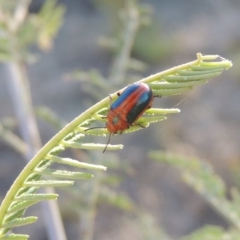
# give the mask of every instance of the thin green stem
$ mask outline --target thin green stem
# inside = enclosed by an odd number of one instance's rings
[[[210,67],[208,68],[213,68],[213,69],[215,68],[213,67],[226,69],[231,67],[232,65],[232,63],[228,60],[223,60],[223,58],[221,62],[215,62],[215,65],[210,64],[210,62],[203,62],[217,59],[220,56],[216,55],[208,55],[204,56],[199,53],[197,55],[197,60],[184,64],[177,66],[167,70],[161,72],[150,76],[143,79],[138,82],[142,82],[149,83],[156,81],[160,81],[163,77],[168,75],[175,74],[177,71],[185,69],[191,69],[191,67],[193,67],[197,66],[202,67],[204,63],[204,68],[206,65]]]
[[[139,16],[140,14],[138,8],[134,2],[135,1],[131,1],[127,0],[129,1],[125,1],[126,9],[125,7],[124,12],[126,16],[126,18],[124,18],[124,23],[125,25],[123,31],[122,29],[123,34],[122,41],[123,43],[120,51],[115,60],[111,69],[111,73],[108,79],[110,79],[112,84],[119,84],[123,81],[126,74],[127,69],[129,65],[129,60],[131,52],[137,32],[139,25]]]
[[[24,156],[25,155],[27,154],[28,148],[27,144],[21,139],[18,136],[11,132],[11,130],[5,129],[4,128],[0,122],[0,138],[15,150]]]
[[[80,226],[82,238],[84,240],[89,240],[93,239],[94,228],[96,211],[96,207],[98,199],[100,189],[101,185],[102,173],[100,172],[96,172],[93,181],[91,181],[88,187],[88,194],[86,194],[85,205],[85,207],[81,213],[81,228]],[[94,164],[98,164],[102,162],[101,161],[99,154],[92,153],[90,157],[93,161]]]
[[[10,41],[11,49],[12,62],[5,65],[9,78],[7,82],[12,99],[19,124],[21,135],[27,146],[27,148],[24,156],[27,161],[34,156],[37,151],[41,148],[41,141],[33,109],[31,95],[30,85],[27,73],[25,68],[21,49],[16,33],[18,29],[22,24],[27,14],[28,6],[31,2],[28,0],[20,0],[16,8],[14,15],[8,23],[8,33]],[[41,202],[43,209],[48,235],[50,239],[55,240],[53,239],[65,240],[66,236],[59,211],[57,202]],[[22,182],[18,182],[18,185],[12,185],[13,191],[9,198],[4,199],[2,203],[3,211],[0,215],[0,224],[2,227],[5,215],[14,198],[28,176],[24,175],[20,178]],[[42,190],[46,193],[50,193],[54,192],[54,189],[49,187]],[[5,229],[1,229],[0,236],[5,234]]]

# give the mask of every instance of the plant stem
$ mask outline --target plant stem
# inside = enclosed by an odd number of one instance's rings
[[[102,172],[96,172],[93,179],[89,182],[85,201],[85,206],[83,210],[80,214],[81,218],[81,222],[80,229],[81,230],[80,235],[82,235],[82,240],[92,240],[93,238],[95,221],[96,211],[96,207],[100,188]],[[93,153],[92,152],[90,156],[89,157],[94,164],[100,164],[101,162],[99,154]]]
[[[123,43],[121,47],[120,51],[115,60],[111,69],[111,72],[109,78],[108,77],[109,81],[112,85],[118,85],[123,82],[124,82],[124,80],[129,63],[130,56],[139,25],[139,12],[138,8],[134,2],[132,1],[125,1],[126,8],[125,6],[124,12],[127,18],[127,19],[124,20],[125,27],[124,25],[122,40]]]
[[[5,64],[5,68],[9,77],[7,80],[10,94],[16,114],[18,120],[20,132],[23,140],[27,144],[27,149],[24,155],[27,162],[38,152],[41,147],[41,141],[33,109],[31,95],[30,84],[21,54],[22,53],[16,33],[23,23],[28,14],[28,8],[32,0],[19,0],[16,5],[13,15],[6,23],[8,27],[8,32],[10,39],[12,58],[13,59],[11,63]],[[42,202],[43,211],[48,235],[49,239],[54,240],[66,240],[66,235],[63,226],[57,203],[58,202]],[[46,193],[54,193],[54,188],[47,188],[43,191]],[[4,200],[2,204],[4,205]]]
[[[16,151],[24,156],[25,155],[27,154],[28,148],[27,144],[10,130],[8,129],[4,129],[0,122],[0,137],[2,140]]]
[[[33,109],[32,105],[30,88],[27,74],[24,65],[20,61],[16,61],[5,65],[7,71],[9,75],[9,79],[7,79],[7,83],[19,124],[20,131],[23,139],[28,146],[28,150],[24,158],[28,161],[36,154],[41,147],[41,142],[40,137],[37,126],[35,117],[33,113]],[[67,240],[66,236],[61,218],[58,207],[57,202],[51,201],[41,202],[42,206],[48,235],[50,240]],[[44,193],[53,193],[55,189],[51,188],[44,189]]]

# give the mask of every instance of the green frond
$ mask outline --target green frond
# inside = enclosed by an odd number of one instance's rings
[[[75,133],[71,136],[67,136],[64,140],[66,140],[63,142],[70,142],[71,139],[71,142],[75,142],[82,138],[84,138],[85,134],[81,133]]]
[[[57,187],[61,186],[63,187],[71,185],[75,184],[74,183],[74,181],[70,181],[62,180],[64,181],[48,180],[42,180],[38,181],[32,181],[23,183],[23,186],[32,187]]]
[[[7,215],[5,219],[5,223],[8,222],[10,222],[14,220],[14,219],[18,219],[24,214],[25,210],[24,209],[8,214]],[[5,227],[5,229],[4,232],[6,229]]]
[[[39,189],[38,188],[32,187],[21,187],[18,191],[15,197],[15,198],[20,196],[24,194],[32,194],[37,193],[35,192]]]
[[[232,196],[235,196],[231,201],[227,199],[226,192],[226,186],[224,182],[213,170],[210,164],[204,161],[201,161],[197,159],[188,159],[183,157],[156,151],[150,152],[150,157],[155,160],[168,163],[181,169],[183,173],[182,174],[183,180],[189,185],[204,198],[207,202],[213,206],[215,210],[221,214],[224,218],[240,231],[240,192],[236,189],[232,190]]]
[[[204,239],[215,240],[227,240],[225,239],[234,240],[238,240],[240,235],[240,233],[239,231],[235,229],[231,229],[227,231],[226,231],[222,228],[218,226],[213,226],[209,225],[194,232],[188,236],[180,239],[183,240],[200,240]]]
[[[129,61],[129,69],[132,69],[138,71],[145,71],[147,68],[147,64],[137,59],[130,58]]]
[[[95,121],[93,118],[89,118],[89,119],[82,122],[79,126],[86,127],[88,126]]]
[[[40,200],[38,201],[25,201],[19,202],[9,209],[8,214],[9,214],[20,211],[21,210],[25,209],[39,202],[40,201],[42,201]],[[52,200],[50,199],[44,199],[47,200]],[[57,199],[57,196],[54,198]]]
[[[65,10],[65,9],[62,5],[58,4],[56,0],[48,0],[47,2],[46,0],[40,12],[38,15],[38,19],[37,19],[40,26],[39,29],[38,36],[38,40],[39,46],[43,49],[48,49],[50,48],[52,44],[52,40],[55,36],[59,29],[62,23],[63,17]]]
[[[106,144],[85,143],[85,136],[91,135],[109,136],[109,133],[105,127],[106,117],[109,107],[110,101],[108,96],[84,112],[58,132],[33,158],[22,171],[13,184],[2,202],[0,209],[0,239],[5,239],[8,231],[15,227],[31,223],[37,220],[35,217],[30,217],[22,218],[27,208],[38,202],[57,198],[57,194],[41,194],[37,193],[39,188],[49,186],[65,186],[72,185],[75,179],[89,179],[93,177],[90,173],[75,172],[50,169],[50,166],[54,163],[58,163],[78,168],[82,168],[92,170],[106,170],[105,166],[85,163],[69,158],[64,158],[56,156],[68,148],[76,148],[92,150],[105,150]],[[218,75],[224,70],[232,66],[231,62],[217,56],[203,56],[199,53],[196,60],[153,75],[141,80],[140,82],[146,82],[153,90],[154,94],[163,96],[181,93],[191,89],[195,86],[206,83],[210,78]],[[209,178],[208,173],[196,171],[196,175],[193,179],[191,174],[185,174],[185,179],[197,189],[204,196],[208,196],[208,200],[217,208],[221,207],[221,213],[232,221],[236,222],[233,218],[237,219],[236,226],[240,228],[240,212],[233,212],[232,205],[224,198],[225,192],[224,187],[219,180]],[[124,131],[126,133],[136,131],[149,126],[151,123],[161,121],[166,119],[166,115],[180,112],[180,109],[158,109],[154,108],[148,110],[134,125]],[[199,182],[197,177],[204,176],[208,181],[208,187],[215,187],[214,195],[206,195],[207,189],[204,182]],[[108,150],[113,150],[122,149],[123,145],[108,145]],[[227,205],[222,208],[222,203],[216,202],[216,196],[221,196]],[[86,130],[92,126],[103,127],[103,129],[96,129]],[[113,100],[118,97],[117,92],[110,94]],[[199,164],[195,162],[195,168],[199,170]],[[63,178],[67,180],[55,180],[51,178]],[[53,23],[55,18],[48,15]],[[235,199],[238,199],[238,195],[234,193]],[[41,180],[42,175],[47,179]],[[180,161],[184,166],[184,161]],[[25,235],[22,239],[26,239]],[[124,203],[124,201],[120,205]]]
[[[27,177],[26,182],[29,181],[34,181],[40,179],[41,175],[39,174],[31,173],[33,174],[30,174],[28,178]]]
[[[101,112],[105,112],[105,115],[97,114],[94,115],[94,119],[101,122],[106,122],[106,115],[109,109],[106,111],[105,110]]]
[[[1,227],[6,228],[12,228],[21,226],[33,223],[37,221],[37,217],[33,216],[29,216],[31,217],[21,218],[16,218],[12,221],[7,222],[3,223],[3,226]]]
[[[14,201],[20,202],[25,201],[37,201],[37,202],[45,200],[53,200],[57,199],[58,195],[59,194],[48,193],[50,194],[23,194],[15,198]],[[11,207],[10,210],[12,210]]]
[[[42,119],[53,126],[57,129],[59,129],[63,128],[65,124],[50,108],[44,106],[40,106],[35,109],[36,116]]]
[[[90,164],[82,162],[80,162],[76,160],[69,158],[62,158],[55,156],[49,155],[45,156],[49,159],[50,159],[55,162],[68,165],[70,166],[74,166],[75,167],[88,169],[97,170],[106,170],[106,167],[105,167],[101,165]]]
[[[181,76],[203,76],[203,78],[206,78],[215,77],[214,73],[215,74],[219,75],[218,74],[220,73],[225,69],[221,67],[216,68],[212,68],[207,70],[199,70],[202,68],[195,68],[200,66],[194,66],[189,69],[191,70],[181,70],[177,71],[177,74]]]
[[[38,168],[45,169],[49,167],[51,167],[49,166],[53,163],[52,162],[46,159],[45,159],[41,161],[40,162],[37,167]]]
[[[165,115],[167,114],[171,114],[180,113],[180,111],[181,110],[172,108],[170,109],[166,109],[154,108],[150,108],[152,109],[148,109],[146,112],[146,114],[152,114],[150,115],[161,114]]]
[[[57,170],[49,169],[45,170],[35,169],[35,172],[38,172],[42,174],[43,175],[45,175],[58,178],[76,179],[89,179],[93,178],[93,175],[89,173],[78,172],[74,172],[61,170]]]
[[[50,152],[51,155],[56,155],[64,151],[65,149],[65,147],[61,145],[57,145],[59,146],[55,146]]]
[[[14,18],[17,3],[13,4],[10,9],[7,7],[3,6],[3,2],[7,1],[1,1],[1,11],[5,12],[2,14],[0,28],[1,33],[0,40],[0,61],[8,62],[11,61],[16,60],[16,55],[21,56],[21,58],[28,61],[31,57],[28,50],[30,46],[34,44],[38,44],[41,49],[47,50],[51,47],[53,39],[57,33],[62,23],[64,13],[65,9],[61,4],[57,4],[57,0],[46,0],[43,5],[40,11],[36,14],[27,14],[20,22]],[[19,3],[23,5],[21,9],[27,8],[31,1],[23,1]],[[9,24],[9,22],[15,23],[13,28],[13,24]],[[15,38],[18,41],[14,41]],[[10,1],[13,2],[18,2],[16,1]]]
[[[101,114],[106,115],[107,111],[108,113],[109,107],[110,106],[106,107],[101,108],[98,112],[97,110],[97,114]]]
[[[135,210],[135,206],[133,202],[129,197],[122,193],[117,193],[109,188],[105,187],[102,186],[101,189],[99,197],[100,197],[100,201],[107,202],[112,205],[120,209],[127,211],[131,211]]]
[[[215,226],[207,226],[202,229],[196,231],[188,236],[182,239],[187,240],[210,239],[217,240],[221,240],[223,236],[224,232],[224,231],[221,227]]]
[[[16,135],[12,132],[11,126],[8,126],[10,121],[10,125],[13,124],[11,120],[8,119],[6,123],[3,121],[0,122],[0,139],[1,139],[12,147],[18,152],[24,155],[26,154],[28,148],[25,142],[24,142]]]
[[[181,94],[186,92],[192,89],[194,87],[183,87],[181,88],[166,89],[158,90],[153,90],[153,95],[156,96],[164,96],[162,97],[168,96]]]
[[[154,83],[150,83],[149,86],[154,90],[152,91],[164,90],[180,88],[192,87],[203,84],[207,83],[208,80],[204,80],[206,79],[202,80],[194,81],[180,82],[164,82]]]
[[[9,234],[9,235],[1,237],[1,240],[27,240],[29,237],[29,235],[17,234]]]
[[[189,70],[187,73],[188,73],[187,75],[183,75],[184,71],[181,72],[181,75],[164,76],[163,79],[168,82],[181,82],[192,81],[196,81],[205,79],[209,79],[217,76],[220,75],[223,70],[222,68],[220,69],[217,70],[219,71],[214,71],[211,73],[203,74],[199,74],[199,72],[191,72],[194,73],[198,73],[196,74],[190,74]]]
[[[87,143],[74,142],[68,141],[62,141],[62,143],[65,147],[81,149],[94,150],[103,150],[105,148],[105,144],[101,144]],[[119,150],[123,148],[123,146],[121,145],[108,145],[108,150]]]
[[[159,122],[167,119],[167,117],[163,116],[147,116],[145,117],[141,117],[137,122],[137,123],[142,124]]]
[[[132,126],[123,132],[126,133],[131,133],[136,131],[141,130],[145,128],[149,127],[149,123],[147,122],[141,122],[141,118],[142,119],[141,117],[136,123],[136,124]]]
[[[87,129],[87,135],[101,136],[105,136],[109,134],[108,130],[104,127],[101,128],[91,129],[88,130],[88,128],[78,127],[78,129],[77,130],[81,132],[85,132]]]

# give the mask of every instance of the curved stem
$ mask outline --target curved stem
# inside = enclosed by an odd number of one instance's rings
[[[130,55],[139,26],[139,10],[137,6],[136,7],[134,2],[129,1],[125,1],[126,6],[125,11],[125,13],[127,17],[124,21],[125,26],[122,32],[123,32],[122,40],[123,44],[120,51],[113,64],[110,75],[107,79],[110,79],[112,84],[114,85],[119,84],[122,82],[127,70],[129,63]]]
[[[5,214],[6,213],[19,189],[19,188],[32,171],[47,154],[64,138],[74,129],[81,123],[87,119],[93,114],[97,111],[99,111],[102,107],[108,103],[109,99],[107,96],[106,98],[89,109],[76,118],[70,123],[67,125],[59,132],[47,143],[42,148],[32,159],[25,167],[20,174],[16,179],[7,193],[1,205],[0,210],[0,226],[2,226],[3,222],[3,218]]]
[[[47,154],[62,140],[70,133],[82,123],[96,114],[96,113],[109,104],[109,97],[106,97],[101,101],[96,104],[84,112],[67,125],[59,132],[47,143],[42,148],[32,159],[21,172],[8,192],[2,203],[0,210],[0,226],[2,226],[4,216],[13,200],[19,189],[19,188],[32,171]],[[160,81],[163,76],[166,75],[175,74],[177,70],[188,69],[192,67],[200,65],[201,67],[201,62],[205,60],[212,61],[210,60],[214,60],[219,56],[203,56],[198,53],[198,59],[192,62],[175,67],[148,77],[138,82],[144,82],[149,83],[155,81]],[[224,60],[220,62],[216,62],[218,67],[228,68],[231,67],[231,62],[227,60]],[[114,100],[115,99],[118,91],[111,95]],[[210,63],[210,68],[213,67]]]

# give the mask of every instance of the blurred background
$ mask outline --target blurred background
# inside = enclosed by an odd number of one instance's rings
[[[148,156],[148,150],[161,150],[203,159],[211,163],[214,169],[224,180],[228,186],[240,187],[238,179],[240,154],[240,70],[237,66],[240,61],[240,32],[239,28],[240,18],[240,4],[239,0],[217,1],[209,0],[195,1],[171,0],[165,1],[140,1],[146,8],[151,22],[138,29],[133,47],[131,51],[131,56],[143,62],[144,70],[135,74],[141,78],[196,59],[196,53],[209,54],[217,54],[233,62],[233,67],[208,83],[196,88],[189,93],[154,100],[154,107],[169,108],[177,106],[182,113],[168,116],[168,120],[154,124],[148,128],[132,134],[126,134],[112,137],[112,143],[123,144],[124,150],[113,152],[106,152],[103,156],[101,151],[94,152],[108,168],[107,174],[114,174],[112,180],[107,179],[107,186],[118,195],[122,195],[147,215],[155,229],[159,228],[173,239],[179,239],[199,228],[209,224],[228,227],[228,223],[192,189],[181,181],[180,172],[173,167],[151,161]],[[36,59],[27,67],[34,108],[45,106],[52,110],[64,124],[69,122],[93,104],[115,91],[130,83],[133,78],[111,85],[110,80],[113,63],[117,52],[110,49],[106,37],[117,38],[123,25],[119,17],[120,11],[127,1],[95,0],[64,0],[56,2],[65,6],[65,14],[60,29],[48,51],[41,51],[35,45],[30,48]],[[119,207],[116,203],[112,204],[103,199],[96,203],[96,208],[92,239],[100,240],[151,239],[140,234],[139,217],[135,216],[127,207]],[[68,240],[84,239],[82,231],[81,209],[82,191],[88,191],[84,181],[77,181],[73,190],[60,191],[59,203]],[[16,177],[26,164],[23,157],[2,140],[0,146],[0,200],[4,196]],[[4,62],[0,67],[0,119],[16,117],[8,86],[9,76]],[[39,240],[48,239],[45,228],[40,205],[36,205],[27,212],[39,216],[38,223],[17,230],[31,235],[30,239]],[[89,94],[89,88],[96,88],[84,74],[92,69],[97,69],[111,86],[111,90],[98,92],[98,96]],[[59,129],[37,117],[39,130],[44,145]],[[38,13],[43,5],[44,0],[33,0],[29,8],[30,13]],[[105,143],[106,139],[98,138],[97,142]],[[80,159],[88,153],[79,152]],[[13,132],[19,135],[17,126]],[[113,158],[115,165],[111,168]]]

